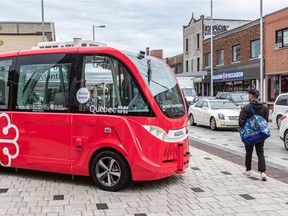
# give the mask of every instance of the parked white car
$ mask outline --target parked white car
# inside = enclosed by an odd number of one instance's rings
[[[194,125],[199,124],[209,126],[212,130],[216,130],[218,128],[238,128],[239,124],[238,122],[240,110],[235,104],[228,100],[214,99],[200,99],[196,104],[189,107],[189,111],[188,116],[190,125]]]
[[[288,114],[286,114],[282,116],[280,120],[281,120],[281,125],[279,129],[279,137],[283,140],[284,144],[285,147],[288,152]]]
[[[274,103],[273,109],[272,112],[272,122],[277,124],[277,127],[280,128],[281,122],[281,117],[287,113],[288,111],[288,93],[282,93],[284,94],[279,94]]]

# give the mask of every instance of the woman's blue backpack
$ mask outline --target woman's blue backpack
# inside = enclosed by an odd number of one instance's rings
[[[247,145],[255,145],[253,144],[264,142],[269,136],[270,138],[270,130],[267,122],[262,116],[256,115],[254,110],[251,104],[248,104],[251,110],[252,114],[253,115],[249,118],[248,118],[244,126],[241,126],[239,129],[240,136],[242,140],[243,143]]]

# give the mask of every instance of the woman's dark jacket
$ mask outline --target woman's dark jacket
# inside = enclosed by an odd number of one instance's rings
[[[252,105],[252,106],[256,115],[262,116],[268,123],[269,113],[268,108],[263,105],[263,104],[258,102],[257,100],[254,100],[249,103]],[[240,127],[244,125],[245,125],[246,120],[252,116],[252,112],[251,109],[247,103],[241,110],[239,116],[239,125]]]

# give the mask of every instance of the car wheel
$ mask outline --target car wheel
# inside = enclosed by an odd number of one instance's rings
[[[278,115],[276,121],[276,122],[278,129],[280,128],[281,124],[281,119],[282,115]]]
[[[213,117],[211,117],[210,122],[210,127],[212,130],[216,130],[217,129],[216,122],[215,118]]]
[[[287,151],[288,151],[288,131],[286,131],[284,135],[284,145]]]
[[[196,123],[194,121],[194,117],[192,113],[189,115],[189,122],[191,126],[196,125]]]
[[[91,174],[92,178],[97,186],[99,186],[102,190],[111,191],[117,191],[121,189],[128,183],[129,183],[131,178],[130,171],[129,167],[126,161],[118,154],[112,151],[104,151],[95,156],[91,165]]]

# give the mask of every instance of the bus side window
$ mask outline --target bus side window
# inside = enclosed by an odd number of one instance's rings
[[[64,111],[68,110],[68,75],[70,72],[71,65],[69,63],[65,64],[41,64],[25,65],[21,65],[20,68],[17,99],[17,109],[25,110],[40,111]]]
[[[8,101],[9,90],[8,79],[9,71],[12,65],[12,59],[3,59],[5,60],[0,60],[0,110],[7,109]]]
[[[140,113],[149,113],[147,102],[143,97],[140,90],[132,76],[123,63],[112,57],[104,56],[92,56],[83,56],[82,76],[82,80],[85,80],[80,87],[89,92],[89,98],[86,102],[82,103],[79,102],[79,107],[78,111],[83,112],[122,114],[142,115]]]

